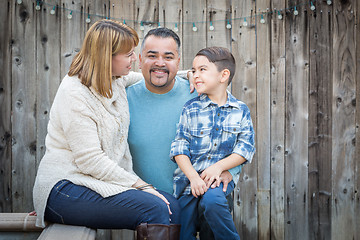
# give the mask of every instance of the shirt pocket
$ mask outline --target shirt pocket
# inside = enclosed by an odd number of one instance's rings
[[[230,124],[224,124],[222,130],[223,128],[222,141],[222,148],[229,153],[230,155],[233,150],[237,141],[238,135],[240,134],[241,130],[240,124],[234,123]]]
[[[207,153],[210,149],[211,131],[211,129],[209,128],[193,128],[189,130],[191,135],[192,136],[190,146],[191,153],[193,156],[196,155],[203,154]]]

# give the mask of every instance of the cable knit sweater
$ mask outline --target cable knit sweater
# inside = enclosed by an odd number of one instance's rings
[[[93,88],[84,86],[77,77],[70,77],[66,75],[60,85],[51,108],[46,141],[46,152],[40,163],[33,191],[34,206],[37,213],[37,226],[44,227],[44,213],[50,191],[57,182],[63,179],[67,179],[75,184],[85,186],[105,197],[114,195],[130,189],[133,184],[138,180],[138,176],[132,170],[132,160],[127,142],[129,122],[129,112],[124,83],[124,78],[114,80],[112,84],[113,95],[111,99],[100,96]]]

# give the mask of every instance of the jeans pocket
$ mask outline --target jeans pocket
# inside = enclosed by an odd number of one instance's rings
[[[63,217],[53,209],[51,207],[47,206],[45,210],[45,213],[44,217],[46,221],[49,221],[55,223],[65,224]]]

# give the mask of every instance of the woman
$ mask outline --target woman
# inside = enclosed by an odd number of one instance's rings
[[[33,191],[34,206],[37,213],[37,225],[45,227],[44,221],[106,229],[134,229],[138,227],[138,237],[143,234],[151,235],[156,239],[170,239],[175,239],[179,231],[179,206],[175,199],[170,195],[164,192],[157,191],[150,185],[141,180],[132,170],[132,161],[127,141],[129,122],[129,114],[125,88],[126,77],[118,78],[128,74],[131,69],[131,64],[136,60],[134,49],[139,40],[135,31],[124,24],[110,20],[100,20],[92,25],[85,37],[81,50],[74,58],[69,71],[60,85],[51,109],[46,140],[46,152],[40,163]],[[148,223],[146,230],[140,229],[141,223]]]

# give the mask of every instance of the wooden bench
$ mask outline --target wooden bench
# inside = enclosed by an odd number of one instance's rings
[[[47,225],[45,229],[41,228],[35,226],[36,216],[31,216],[26,213],[0,213],[0,229],[1,235],[5,237],[5,234],[10,239],[31,239],[46,240],[69,239],[90,240],[94,240],[96,236],[96,230],[85,227],[79,226],[75,226],[59,224],[51,224]],[[26,232],[26,238],[19,236],[22,232]]]

